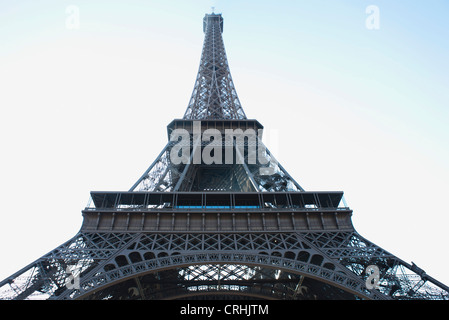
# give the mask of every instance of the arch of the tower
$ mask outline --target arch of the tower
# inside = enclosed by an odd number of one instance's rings
[[[224,253],[209,253],[183,254],[175,253],[168,255],[159,252],[158,256],[148,252],[144,254],[135,251],[124,255],[118,255],[113,263],[104,265],[103,271],[81,283],[80,290],[75,291],[70,297],[77,299],[137,299],[199,299],[215,297],[230,299],[357,299],[372,298],[362,288],[360,281],[343,272],[336,270],[334,265],[322,263],[323,259],[317,255],[313,257],[307,256],[307,252],[274,252],[270,254],[263,252],[257,254],[240,252]]]

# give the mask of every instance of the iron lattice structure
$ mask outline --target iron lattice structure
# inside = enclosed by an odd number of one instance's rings
[[[206,34],[198,73],[193,92],[185,114],[183,119],[247,119],[239,100],[233,83],[227,59],[222,36],[223,28],[223,18],[219,15],[208,15],[203,22],[203,30]]]
[[[287,172],[264,146],[260,136],[226,139],[226,129],[241,133],[263,129],[259,122],[247,119],[237,96],[231,77],[222,39],[223,19],[221,14],[206,14],[203,22],[205,37],[200,66],[191,99],[183,119],[174,120],[168,126],[169,142],[151,165],[127,192],[91,192],[91,202],[82,212],[84,218],[80,231],[71,239],[0,283],[0,299],[206,299],[210,298],[309,299],[449,299],[449,288],[428,275],[415,265],[405,262],[364,238],[356,232],[351,220],[352,212],[343,201],[343,191],[317,192],[305,191]],[[378,288],[369,289],[366,282],[372,276],[365,271],[373,265],[379,269]],[[195,162],[195,154],[202,154],[213,146],[215,164],[210,164],[204,159]],[[209,129],[215,129],[214,139],[195,139],[195,132],[210,133]],[[188,138],[187,142],[172,138],[172,133],[181,128]],[[183,150],[188,151],[189,157],[175,163],[171,157]],[[249,150],[254,145],[260,158],[253,162]],[[232,156],[226,160],[225,151],[232,151]]]

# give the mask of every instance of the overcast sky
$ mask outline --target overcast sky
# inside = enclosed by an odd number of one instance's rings
[[[260,121],[265,128],[266,144],[283,166],[306,191],[341,190],[353,212],[353,225],[361,235],[407,262],[413,261],[430,275],[449,286],[448,264],[449,184],[449,59],[449,22],[447,18],[449,4],[446,0],[412,1],[405,0],[223,1],[148,1],[15,0],[0,2],[0,129],[1,139],[0,194],[2,206],[0,228],[1,280],[73,237],[82,224],[81,211],[87,203],[90,191],[127,191],[154,160],[167,142],[166,124],[184,114],[193,88],[203,43],[202,18],[213,6],[224,18],[224,41],[235,86],[246,115]],[[79,10],[78,23],[72,14]]]

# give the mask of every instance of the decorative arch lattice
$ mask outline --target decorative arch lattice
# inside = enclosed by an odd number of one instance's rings
[[[324,265],[317,264],[325,259],[316,253],[308,263],[295,259],[298,255],[289,250],[283,254],[275,250],[273,255],[239,252],[180,254],[161,254],[156,258],[149,260],[142,260],[124,265],[120,265],[126,259],[137,256],[137,251],[128,253],[128,258],[123,255],[116,256],[115,260],[119,262],[114,269],[109,264],[105,266],[104,271],[82,283],[80,289],[72,292],[69,297],[73,299],[129,299],[133,298],[144,299],[167,299],[171,297],[191,297],[206,294],[225,294],[237,296],[255,296],[273,299],[319,299],[321,294],[338,298],[366,298],[371,299],[380,297],[365,289],[361,280],[354,277],[349,273],[336,270],[335,265],[331,263]]]

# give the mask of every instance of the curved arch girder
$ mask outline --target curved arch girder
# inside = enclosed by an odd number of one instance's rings
[[[213,253],[203,252],[204,253],[184,254],[175,255],[157,258],[145,261],[141,261],[107,271],[101,272],[84,281],[80,279],[80,288],[69,291],[67,291],[56,299],[76,299],[85,297],[94,292],[132,278],[143,275],[178,268],[188,267],[193,265],[224,264],[244,265],[251,266],[275,269],[288,272],[317,280],[331,285],[366,299],[384,299],[383,295],[375,290],[369,291],[365,288],[362,280],[348,273],[328,269],[322,266],[281,257],[272,256],[261,254],[254,254],[242,252],[224,252],[220,253],[214,252]]]

